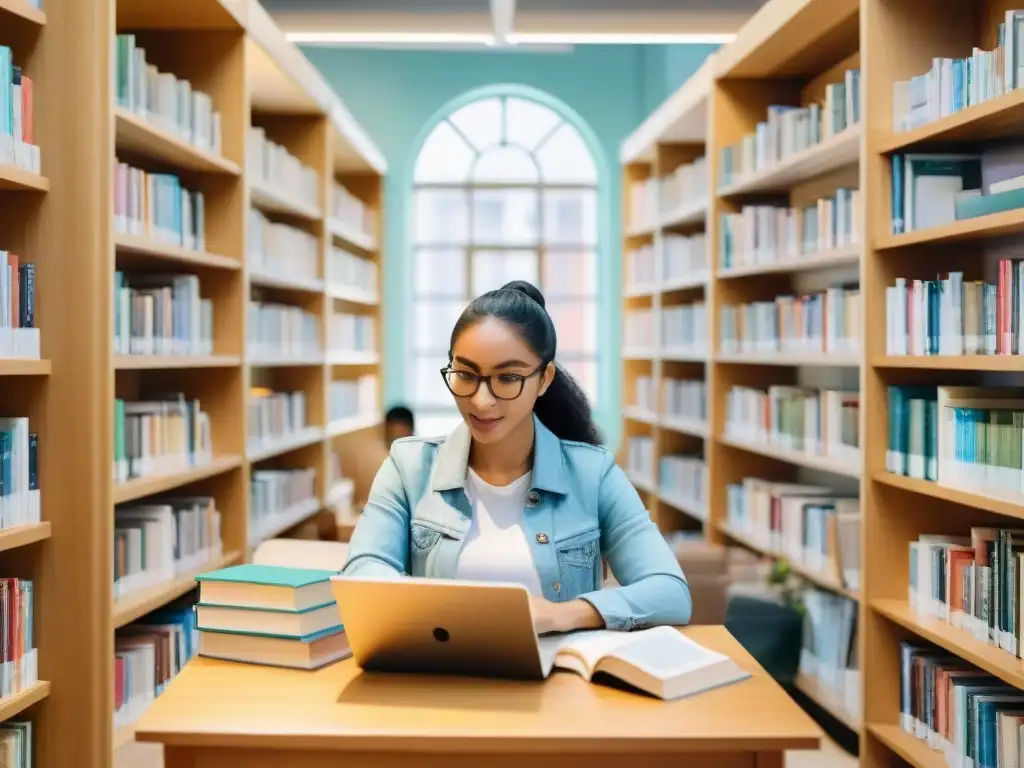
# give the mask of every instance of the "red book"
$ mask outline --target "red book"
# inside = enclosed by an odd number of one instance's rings
[[[22,130],[24,143],[29,144],[34,144],[33,96],[33,81],[22,74],[21,83],[22,107]]]

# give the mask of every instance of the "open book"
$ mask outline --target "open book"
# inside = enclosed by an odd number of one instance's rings
[[[538,640],[545,676],[555,667],[575,672],[588,681],[597,673],[608,674],[638,689],[666,700],[677,699],[742,680],[751,676],[727,656],[707,649],[686,637],[675,628],[663,626],[632,632],[602,630],[543,636]]]

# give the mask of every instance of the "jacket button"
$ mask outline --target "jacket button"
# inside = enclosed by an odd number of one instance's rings
[[[554,582],[552,586],[555,592],[560,592],[560,582],[556,581],[557,582]]]
[[[541,544],[547,544],[549,540],[546,533],[536,533],[536,541]]]
[[[535,507],[539,504],[540,498],[539,493],[535,490],[531,490],[527,497],[527,506],[531,507]]]

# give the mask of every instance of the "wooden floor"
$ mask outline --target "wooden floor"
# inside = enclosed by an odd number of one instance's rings
[[[830,741],[826,741],[821,750],[817,751],[787,752],[785,768],[856,768],[857,760]],[[120,749],[115,758],[114,768],[164,768],[160,745],[131,743]]]

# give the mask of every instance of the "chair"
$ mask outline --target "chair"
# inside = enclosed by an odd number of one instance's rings
[[[344,567],[348,554],[348,544],[343,542],[279,538],[265,541],[258,546],[253,555],[253,564],[273,565],[339,571]]]

